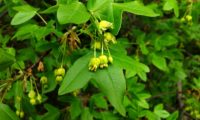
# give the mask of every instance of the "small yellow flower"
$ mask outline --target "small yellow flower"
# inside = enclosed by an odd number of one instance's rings
[[[101,42],[100,41],[96,41],[92,44],[92,48],[96,47],[96,49],[100,50],[101,48]]]
[[[105,32],[107,33],[104,33],[104,41],[108,43],[111,42],[114,44],[118,43],[116,41],[116,40],[115,36],[109,32]]]
[[[108,67],[108,59],[106,55],[101,55],[100,57],[99,55],[100,63],[100,68]]]
[[[100,64],[100,59],[95,57],[91,59],[89,63],[89,70],[92,71],[96,71]]]
[[[112,23],[105,20],[103,20],[99,22],[99,29],[105,31],[110,28],[113,28],[113,24]]]

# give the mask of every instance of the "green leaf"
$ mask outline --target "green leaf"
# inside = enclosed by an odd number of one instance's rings
[[[81,115],[81,120],[93,120],[93,117],[89,110],[89,108],[85,107],[83,110],[83,111]]]
[[[147,77],[146,79],[146,73],[150,71],[148,67],[149,66],[147,66],[144,64],[139,62],[128,56],[118,52],[117,51],[112,49],[112,51],[111,52],[114,60],[114,64],[123,69],[130,70],[131,72],[131,73],[135,74],[135,73],[139,75],[139,76],[142,80],[146,81]]]
[[[2,120],[19,120],[19,119],[14,112],[10,109],[8,105],[0,103],[0,116]]]
[[[146,6],[145,6],[141,3],[137,1],[131,1],[133,2],[119,3],[113,3],[113,6],[116,7],[117,7],[123,10],[124,11],[132,13],[137,15],[141,15],[151,17],[155,17],[159,15],[160,14],[155,13],[152,9]]]
[[[45,104],[44,106],[47,110],[48,112],[44,114],[41,118],[41,120],[57,120],[59,118],[60,114],[59,108],[58,110],[56,107],[55,107],[49,104]]]
[[[19,79],[15,84],[14,88],[15,86],[15,108],[19,110],[20,110],[20,103],[18,97],[22,98],[23,92],[23,81],[19,81]]]
[[[100,94],[96,94],[92,96],[90,100],[91,102],[95,102],[94,103],[98,108],[107,109],[108,109],[108,107],[106,99],[105,100],[104,95]]]
[[[169,114],[166,110],[157,110],[159,111],[155,111],[153,112],[161,118],[166,118],[170,115]]]
[[[22,40],[30,38],[32,38],[34,34],[34,30],[35,32],[38,28],[39,30],[39,26],[38,26],[35,24],[28,24],[24,25],[20,27],[12,38],[12,39],[17,38],[18,40]]]
[[[167,65],[166,60],[165,58],[154,53],[153,52],[150,56],[152,57],[152,61],[153,65],[154,65],[159,69],[165,71],[169,70],[168,69]]]
[[[39,13],[46,14],[55,13],[57,11],[58,7],[58,5],[54,5],[54,6],[49,7],[45,10]]]
[[[102,118],[102,120],[119,120],[119,118],[116,118],[118,117],[113,114],[114,113],[108,112],[101,112]]]
[[[179,9],[178,5],[177,0],[166,0],[166,1],[163,7],[163,10],[168,11],[174,9],[175,16],[178,17],[179,15]]]
[[[28,5],[23,5],[25,6],[20,6],[13,8],[18,11],[19,11],[13,18],[11,22],[11,25],[18,25],[23,23],[29,20],[36,15],[38,9],[32,7]]]
[[[122,21],[122,15],[123,11],[119,8],[113,6],[113,15],[114,19],[113,17],[114,22],[113,20],[114,25],[114,29],[112,31],[113,34],[116,35],[119,33],[121,27]]]
[[[78,98],[74,99],[73,99],[72,103],[71,101],[70,112],[71,118],[74,120],[81,114],[82,110],[81,102],[80,99],[76,99]]]
[[[164,34],[160,36],[156,39],[155,40],[154,47],[155,45],[156,50],[160,50],[165,47],[169,46],[176,45],[178,42],[177,38],[172,35],[168,33]]]
[[[159,105],[155,106],[154,111],[155,114],[161,118],[167,118],[170,114],[165,110],[163,110],[163,104],[157,104]]]
[[[21,6],[17,6],[13,7],[13,9],[19,12],[24,12],[37,11],[40,9],[36,8],[35,8],[29,5],[23,5]]]
[[[126,86],[124,75],[122,69],[117,67],[113,65],[112,65],[107,68],[108,69],[102,70],[98,70],[95,74],[94,78],[98,86],[101,90],[108,98],[108,99],[110,102],[114,107],[121,115],[125,116],[125,110],[123,104],[122,105],[125,92]]]
[[[87,7],[90,12],[95,16],[98,18],[101,18],[103,20],[107,20],[111,22],[113,21],[113,11],[112,4],[113,0],[89,0],[87,4]]]
[[[147,118],[149,119],[147,120],[160,120],[160,118],[154,113],[148,110],[143,110],[145,111],[141,111],[141,114]]]
[[[102,19],[100,20],[105,20],[109,21],[113,23],[114,29],[112,31],[113,34],[116,35],[117,35],[121,27],[122,19],[122,10],[119,8],[113,6],[113,0],[88,0],[87,7],[88,9],[95,17],[100,18]]]
[[[168,120],[177,120],[178,118],[179,112],[177,111],[173,112],[167,119]]]
[[[59,7],[57,11],[57,18],[60,24],[72,23],[79,24],[84,23],[88,21],[90,17],[90,15],[87,11],[83,3],[79,2],[74,2],[70,4],[59,4]]]
[[[1,55],[0,60],[0,71],[2,71],[11,66],[14,62],[15,61],[15,57],[14,56],[10,54],[6,51],[4,49],[0,48],[0,57]]]
[[[62,83],[59,89],[59,90],[58,94],[61,95],[68,93],[81,88],[85,86],[91,78],[92,76],[92,71],[91,73],[88,69],[88,64],[90,60],[91,57],[92,59],[92,55],[90,53],[78,59],[68,71],[65,77],[64,78]]]

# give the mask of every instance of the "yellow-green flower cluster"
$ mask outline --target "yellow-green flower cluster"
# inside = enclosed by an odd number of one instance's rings
[[[29,99],[30,97],[30,102],[32,105],[36,105],[38,103],[42,103],[42,97],[38,92],[36,97],[36,92],[34,90],[30,90],[28,94]]]
[[[56,77],[56,82],[59,83],[62,81],[65,74],[65,69],[63,67],[59,67],[61,68],[55,69],[54,73]]]
[[[192,23],[192,16],[191,15],[187,15],[183,17],[179,20],[183,23],[188,23],[190,26]]]
[[[109,63],[112,63],[113,62],[113,58],[111,56],[107,57],[108,56],[101,54],[103,55],[98,56],[100,57],[95,57],[91,58],[90,62],[89,63],[89,70],[91,71],[95,71],[99,68],[107,68]]]

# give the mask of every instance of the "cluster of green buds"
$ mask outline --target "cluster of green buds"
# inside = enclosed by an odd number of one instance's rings
[[[21,118],[25,117],[24,116],[24,111],[22,110],[16,110],[16,115]]]
[[[20,103],[21,105],[21,97],[20,96],[16,96],[16,102],[19,103],[19,107],[17,107],[16,114],[18,117],[23,118],[24,116],[24,111],[22,109]]]
[[[38,103],[42,103],[42,97],[38,92],[36,97],[36,93],[33,89],[29,91],[28,96],[30,99],[30,104],[35,105]]]
[[[40,79],[40,82],[44,88],[47,88],[48,86],[48,78],[46,76],[42,76]]]
[[[94,71],[94,72],[99,68],[107,68],[109,63],[113,63],[113,59],[112,56],[107,57],[107,56],[103,54],[98,57],[95,57],[91,58],[90,62],[89,63],[89,69],[90,71]]]
[[[106,44],[111,43],[116,44],[117,43],[116,40],[115,36],[111,33],[109,32],[105,32],[104,35],[104,40]]]
[[[55,69],[54,73],[56,77],[56,79],[55,79],[57,83],[60,83],[62,81],[65,74],[65,69],[63,67],[59,67],[61,68]]]
[[[108,32],[109,29],[113,29],[113,23],[110,22],[105,20],[101,20],[103,21],[98,22],[98,30],[100,34],[100,39],[94,41],[93,46],[92,46],[94,49],[94,57],[90,59],[89,66],[89,70],[91,71],[95,71],[99,68],[107,68],[109,64],[112,64],[113,63],[113,59],[110,53],[108,45],[111,43],[115,44],[116,43],[116,39],[114,35],[112,33]],[[96,49],[101,49],[101,55],[97,57],[96,56]],[[107,50],[109,55],[107,57],[104,53],[104,50]]]
[[[183,17],[182,17],[180,21],[183,23],[186,23],[190,25],[192,24],[192,16],[191,15],[187,15]]]

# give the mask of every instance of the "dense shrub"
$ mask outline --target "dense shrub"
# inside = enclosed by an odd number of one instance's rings
[[[199,0],[133,0],[59,0],[55,1],[47,0],[0,0],[0,101],[0,120],[16,120],[20,119],[39,120],[145,120],[159,120],[163,119],[170,120],[177,120],[175,119],[187,120],[200,119],[200,37],[200,4]]]

